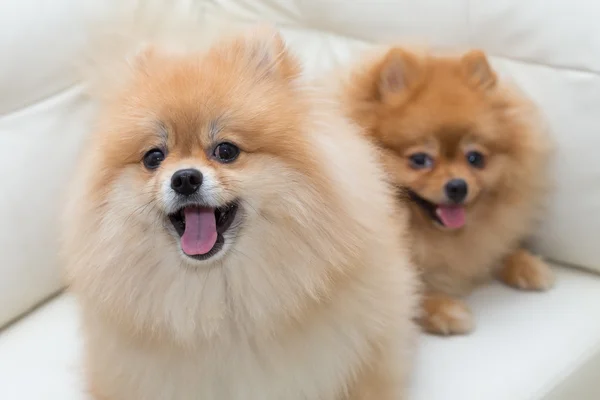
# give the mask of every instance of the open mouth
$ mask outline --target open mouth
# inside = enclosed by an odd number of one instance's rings
[[[216,208],[211,208],[199,205],[188,205],[173,213],[168,216],[180,238],[182,251],[188,256],[197,260],[205,260],[216,254],[222,249],[225,242],[224,234],[231,226],[235,218],[239,207],[237,202],[232,202],[222,207]]]
[[[436,204],[425,199],[409,189],[408,193],[410,200],[411,200],[422,208],[429,218],[431,218],[434,222],[443,227],[451,229],[458,229],[464,226],[466,222],[466,214],[464,205],[457,204],[457,205]]]

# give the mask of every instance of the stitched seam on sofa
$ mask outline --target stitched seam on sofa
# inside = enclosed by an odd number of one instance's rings
[[[46,108],[56,102],[58,102],[64,98],[69,97],[72,93],[77,92],[82,90],[82,83],[76,83],[71,85],[44,97],[31,101],[24,105],[0,115],[0,121],[4,122],[12,118],[16,118],[30,112],[34,112],[40,108]]]
[[[4,333],[9,329],[25,319],[47,304],[59,297],[59,296],[65,292],[65,288],[64,286],[59,289],[41,298],[34,302],[29,306],[22,311],[6,321],[0,326],[0,336]]]
[[[11,114],[38,102],[54,96],[68,89],[72,86],[78,82],[72,81],[64,85],[50,91],[38,95],[29,99],[25,99],[23,102],[19,101],[16,105],[12,105],[4,109],[0,113],[0,117]]]
[[[562,65],[547,63],[542,62],[533,60],[517,58],[515,57],[505,55],[488,53],[488,56],[498,58],[533,66],[544,67],[560,71],[570,72],[600,76],[600,71],[598,71],[591,69],[572,67]]]
[[[597,357],[600,357],[600,344],[596,344],[589,347],[578,356],[576,362],[571,364],[571,367],[561,371],[562,373],[557,376],[552,380],[553,384],[547,384],[535,394],[535,399],[543,400],[556,389],[560,388],[563,383],[564,385],[565,378],[571,376]],[[594,356],[589,357],[590,353]]]
[[[365,38],[354,35],[342,34],[330,30],[318,28],[313,28],[305,26],[279,22],[277,22],[275,27],[298,31],[302,31],[311,32],[317,34],[319,33],[338,38],[351,40],[374,46],[391,45],[394,43],[375,42]],[[565,71],[600,76],[600,72],[592,69],[573,67],[558,64],[546,63],[538,61],[500,54],[494,54],[484,49],[490,57],[499,58],[528,65],[550,68],[559,71]],[[245,18],[237,16],[234,19],[243,24],[249,24],[256,23],[260,20],[253,18]],[[469,42],[468,46],[471,46],[471,35],[469,30]],[[470,25],[470,15],[467,15],[467,21]]]

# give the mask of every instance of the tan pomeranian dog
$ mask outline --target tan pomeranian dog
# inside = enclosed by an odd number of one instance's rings
[[[425,293],[420,321],[426,331],[438,334],[465,334],[475,327],[470,310],[461,299],[477,284],[495,275],[507,284],[521,289],[546,290],[553,284],[553,274],[547,264],[520,246],[533,231],[548,189],[548,162],[552,146],[535,108],[527,98],[500,81],[490,66],[484,53],[474,50],[460,56],[437,56],[393,48],[352,70],[342,85],[342,93],[351,117],[360,124],[380,147],[390,180],[403,192],[402,201],[411,207],[410,234],[414,242],[413,256],[425,283]]]
[[[403,399],[415,333],[413,321],[419,307],[415,294],[418,284],[403,235],[408,221],[385,182],[374,148],[331,98],[302,80],[300,67],[273,29],[257,29],[219,41],[207,51],[172,50],[150,44],[129,62],[127,75],[110,93],[102,92],[98,128],[87,145],[70,198],[65,225],[64,244],[70,288],[82,307],[87,379],[92,398],[108,400],[157,399],[250,400],[339,399]]]

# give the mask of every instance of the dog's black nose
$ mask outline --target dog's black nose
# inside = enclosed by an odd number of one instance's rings
[[[462,179],[452,179],[446,183],[445,187],[445,191],[447,196],[452,202],[456,203],[460,203],[466,198],[468,191],[468,187],[466,182]]]
[[[195,169],[184,169],[176,171],[172,176],[171,181],[171,188],[176,192],[182,195],[191,195],[195,193],[202,184],[203,178],[201,172]]]

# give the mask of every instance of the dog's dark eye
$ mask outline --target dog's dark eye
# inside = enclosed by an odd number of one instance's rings
[[[165,158],[164,152],[159,149],[151,149],[144,155],[143,159],[143,163],[146,168],[152,170],[158,168],[162,162]]]
[[[476,168],[483,168],[485,165],[485,156],[481,153],[477,151],[471,151],[466,154],[466,156],[467,162],[471,165]]]
[[[218,161],[224,163],[228,163],[234,161],[238,156],[241,150],[236,146],[228,142],[224,142],[217,145],[214,150],[213,155]]]
[[[428,154],[424,153],[417,153],[415,154],[414,154],[409,157],[410,165],[413,169],[422,169],[431,168],[433,165],[433,159]]]

